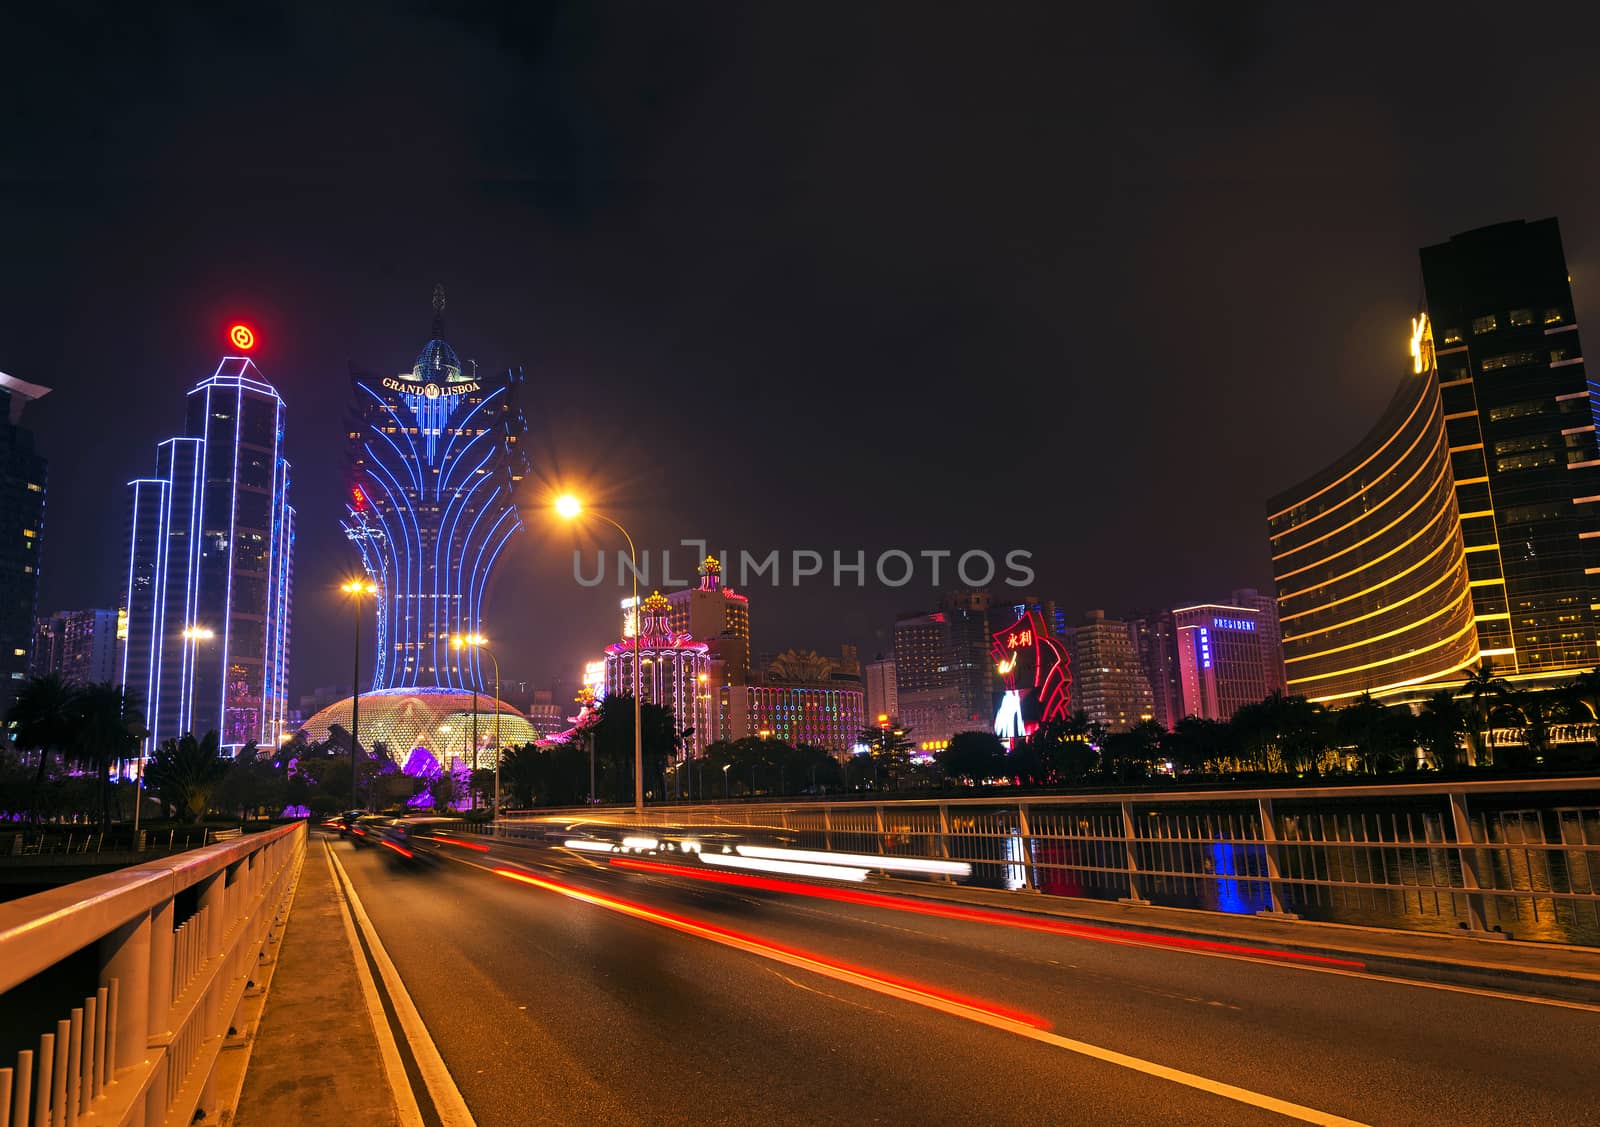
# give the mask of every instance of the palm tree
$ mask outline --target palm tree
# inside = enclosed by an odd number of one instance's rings
[[[1418,733],[1437,770],[1449,770],[1460,766],[1462,737],[1467,725],[1467,719],[1455,695],[1449,689],[1441,689],[1428,697],[1423,704],[1418,721]]]
[[[1483,658],[1479,668],[1469,675],[1458,695],[1466,697],[1470,701],[1469,754],[1469,766],[1486,765],[1490,757],[1484,743],[1484,738],[1494,706],[1509,694],[1510,688],[1505,680],[1495,675],[1492,659]]]
[[[1593,724],[1597,742],[1600,742],[1600,667],[1577,676],[1570,684],[1568,690],[1573,703],[1587,709],[1588,715],[1586,719],[1576,708],[1571,710],[1571,720],[1575,723],[1585,722]]]
[[[7,721],[18,747],[35,750],[40,754],[30,802],[36,824],[38,819],[39,797],[52,752],[64,752],[74,738],[77,689],[53,674],[31,679],[23,684],[7,715]]]
[[[157,750],[147,772],[148,785],[158,793],[163,803],[172,806],[179,814],[188,813],[197,823],[209,807],[211,793],[227,772],[230,764],[220,758],[217,733],[211,730],[198,742],[192,734],[164,741]]]
[[[120,686],[107,682],[84,686],[76,690],[74,716],[77,728],[65,754],[74,764],[97,778],[100,798],[102,828],[108,828],[111,820],[110,801],[110,776],[116,763],[135,754],[143,734],[142,719],[138,714],[137,694],[127,692]]]

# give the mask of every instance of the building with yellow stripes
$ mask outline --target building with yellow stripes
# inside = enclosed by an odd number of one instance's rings
[[[1276,581],[1289,693],[1335,703],[1366,693],[1403,700],[1461,680],[1484,659],[1512,682],[1557,684],[1600,663],[1600,453],[1558,225],[1550,220],[1507,223],[1466,233],[1420,252],[1428,312],[1413,322],[1412,367],[1383,417],[1351,454],[1269,503],[1269,538]]]

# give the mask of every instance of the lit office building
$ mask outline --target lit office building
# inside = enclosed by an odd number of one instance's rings
[[[156,476],[131,481],[125,595],[127,635],[120,680],[142,700],[147,728],[146,752],[171,737],[217,731],[221,747],[231,754],[250,741],[274,747],[285,726],[295,512],[289,504],[289,464],[283,455],[285,407],[279,394],[246,356],[228,356],[188,393],[186,434],[158,445]]]
[[[1421,251],[1423,282],[1435,341],[1445,424],[1450,446],[1480,654],[1493,660],[1495,672],[1518,681],[1556,683],[1596,666],[1600,562],[1600,458],[1595,439],[1595,407],[1588,384],[1558,223],[1553,218],[1535,222],[1515,221],[1472,231]]]
[[[1181,695],[1173,619],[1170,610],[1141,615],[1129,621],[1128,626],[1141,668],[1151,692],[1152,718],[1169,731],[1181,717]]]
[[[981,590],[959,590],[946,593],[941,600],[947,653],[944,676],[955,687],[956,695],[954,720],[960,730],[986,731],[993,717],[997,698],[994,667],[990,652],[992,642],[989,619],[991,600],[989,593]]]
[[[894,721],[899,715],[895,666],[894,658],[881,656],[865,666],[865,705],[867,716],[874,723],[884,720]]]
[[[32,432],[19,424],[25,404],[48,393],[49,389],[0,373],[0,508],[0,717],[4,716],[28,670],[41,562],[47,461],[35,451]]]
[[[1154,716],[1152,691],[1143,669],[1129,623],[1107,619],[1102,610],[1088,612],[1085,620],[1071,631],[1071,651],[1073,709],[1085,712],[1090,720],[1113,732],[1125,731]]]
[[[1278,616],[1277,600],[1274,596],[1263,594],[1252,587],[1231,591],[1228,600],[1229,604],[1253,609],[1258,612],[1258,625],[1268,664],[1268,695],[1275,693],[1283,694],[1287,692],[1286,671],[1283,660],[1281,628]]]
[[[708,644],[712,661],[716,664],[714,679],[735,684],[749,680],[751,670],[749,598],[722,584],[720,560],[708,556],[701,566],[701,578],[698,586],[674,591],[667,596],[670,605],[668,624],[673,631],[687,634]]]
[[[78,611],[65,611],[39,618],[36,623],[30,671],[32,676],[54,675],[69,683],[84,685],[116,682],[120,674],[118,635],[118,612],[113,609],[91,609]]]
[[[953,735],[963,729],[961,691],[948,673],[949,652],[946,614],[939,612],[902,617],[895,624],[894,651],[897,701],[901,726],[909,731],[919,750],[932,751],[945,746]]]
[[[1260,702],[1267,696],[1272,656],[1263,638],[1257,611],[1252,608],[1209,604],[1175,609],[1172,613],[1179,675],[1180,715],[1227,721],[1242,707]]]

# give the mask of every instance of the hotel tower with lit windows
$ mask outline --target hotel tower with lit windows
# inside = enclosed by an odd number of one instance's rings
[[[1390,407],[1355,451],[1270,503],[1268,520],[1290,694],[1337,703],[1369,692],[1379,697],[1412,698],[1460,681],[1484,660],[1512,682],[1554,685],[1600,663],[1600,452],[1558,225],[1550,220],[1506,223],[1466,233],[1420,252],[1427,311],[1413,322],[1412,363]]]

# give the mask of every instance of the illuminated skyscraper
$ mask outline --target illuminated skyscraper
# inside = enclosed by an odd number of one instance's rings
[[[1139,657],[1134,635],[1128,623],[1107,619],[1102,610],[1089,611],[1085,620],[1071,630],[1071,662],[1073,707],[1085,712],[1090,720],[1113,732],[1125,731],[1155,716],[1152,691]]]
[[[722,584],[720,560],[708,556],[701,565],[701,579],[698,586],[674,591],[667,596],[670,606],[668,622],[673,631],[689,634],[708,643],[714,668],[713,679],[723,683],[741,684],[749,680],[751,671],[749,598]]]
[[[1180,716],[1195,716],[1212,720],[1229,720],[1243,706],[1261,702],[1268,694],[1268,686],[1276,656],[1260,626],[1260,613],[1255,608],[1207,604],[1176,609],[1172,612],[1179,670]]]
[[[19,425],[23,405],[48,393],[49,389],[0,373],[0,717],[4,714],[28,669],[43,533],[47,461],[35,452],[32,432]]]
[[[410,371],[393,377],[353,376],[355,405],[348,431],[351,479],[344,527],[381,592],[377,602],[377,649],[372,688],[490,689],[478,647],[452,648],[451,636],[481,634],[483,600],[496,560],[522,524],[513,495],[528,466],[518,443],[527,425],[514,397],[524,377],[520,367],[482,381],[443,338],[443,289],[435,288],[433,333]]]
[[[249,741],[275,746],[285,721],[295,511],[288,504],[289,464],[283,456],[285,407],[281,398],[248,357],[230,356],[188,393],[186,434],[158,446],[156,476],[129,482],[131,504],[125,596],[128,636],[122,671],[122,682],[140,696],[149,733],[146,750],[173,736],[217,730],[222,748],[233,752]]]

